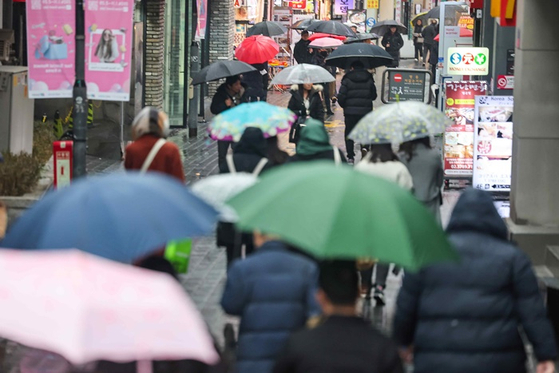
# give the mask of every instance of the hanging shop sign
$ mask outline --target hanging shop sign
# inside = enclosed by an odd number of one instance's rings
[[[347,14],[349,9],[351,9],[355,8],[354,5],[354,0],[335,0],[334,3],[334,15],[345,15]]]
[[[307,5],[307,1],[305,0],[299,0],[297,1],[289,1],[288,3],[288,7],[294,9],[305,9]]]
[[[369,9],[379,9],[379,0],[367,0],[366,5],[367,5],[366,8]]]
[[[448,48],[448,51],[445,63],[446,70],[446,74],[451,75],[475,75],[480,76],[489,74],[489,48]]]
[[[195,36],[195,40],[198,41],[205,39],[207,23],[207,0],[196,0],[197,8],[197,24]]]
[[[497,82],[497,89],[502,90],[513,90],[514,88],[514,75],[498,75]]]
[[[477,96],[475,106],[475,134],[473,184],[478,189],[496,192],[509,192],[511,182],[513,130],[513,118],[514,96]]]

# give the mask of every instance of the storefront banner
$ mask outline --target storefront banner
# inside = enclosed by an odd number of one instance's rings
[[[118,101],[128,101],[130,97],[130,84],[133,30],[133,22],[134,0],[87,0],[85,13],[86,61],[86,68],[85,75],[87,87],[88,98],[97,100]]]
[[[195,36],[195,40],[198,41],[205,39],[206,32],[207,18],[207,0],[196,0],[197,10],[197,24]]]
[[[354,0],[334,0],[334,15],[347,15],[349,9],[353,9],[355,8],[354,4]]]
[[[39,99],[44,98],[67,98],[72,97],[72,89],[75,77],[75,2],[71,0],[28,0],[26,4],[27,18],[27,41],[29,76],[29,98]]]
[[[473,184],[476,188],[488,191],[510,192],[513,133],[513,116],[514,96],[477,96],[475,110],[475,136]]]
[[[454,121],[454,125],[447,127],[444,137],[444,173],[445,177],[472,177],[473,169],[473,161],[474,151],[473,147],[474,141],[475,101],[475,97],[479,95],[485,95],[487,91],[487,83],[484,81],[474,81],[452,82],[446,81],[445,86],[446,101],[445,104],[445,114]]]

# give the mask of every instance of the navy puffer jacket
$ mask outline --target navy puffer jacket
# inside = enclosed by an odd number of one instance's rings
[[[431,266],[415,274],[406,274],[397,302],[397,310],[394,322],[394,336],[401,345],[414,345],[414,364],[416,373],[467,373],[525,372],[525,351],[518,327],[523,328],[539,361],[553,360],[558,356],[551,324],[547,318],[544,306],[530,262],[527,256],[507,240],[507,228],[494,207],[492,198],[485,192],[469,188],[460,198],[454,210],[447,230],[451,242],[461,257],[460,263],[443,263]]]
[[[226,313],[241,316],[237,354],[236,373],[271,373],[275,360],[284,347],[289,335],[294,331],[304,327],[307,319],[321,312],[315,299],[318,277],[318,270],[315,262],[308,258],[290,251],[279,240],[266,243],[245,259],[234,261],[227,274],[227,281],[221,304]]]
[[[377,90],[372,75],[366,70],[360,69],[350,71],[343,77],[337,98],[340,105],[344,110],[344,115],[365,115],[373,110],[373,102],[377,97]]]

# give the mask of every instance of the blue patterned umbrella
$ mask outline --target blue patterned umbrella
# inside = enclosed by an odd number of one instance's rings
[[[406,101],[382,106],[381,108],[370,113],[361,119],[349,136],[349,138],[362,144],[372,144],[393,143],[397,144],[417,139],[444,132],[446,127],[454,123],[449,119],[443,113],[432,106],[416,101]]]
[[[265,137],[272,137],[282,132],[288,131],[291,125],[296,119],[296,115],[288,109],[269,104],[265,102],[254,102],[241,104],[218,115],[213,119],[208,128],[211,138],[216,140],[239,141],[244,131],[248,127],[256,127],[261,129]]]

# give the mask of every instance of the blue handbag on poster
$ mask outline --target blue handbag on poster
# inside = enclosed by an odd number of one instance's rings
[[[50,41],[48,36],[44,35],[41,39],[39,43],[39,47],[35,51],[35,58],[39,59],[43,58],[51,60],[59,60],[66,59],[68,56],[67,44],[63,43],[54,43]]]

